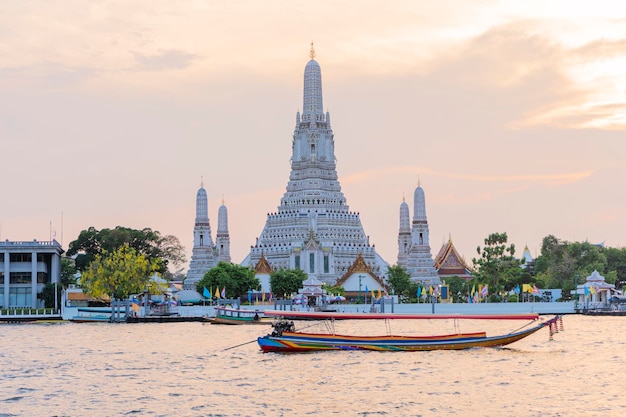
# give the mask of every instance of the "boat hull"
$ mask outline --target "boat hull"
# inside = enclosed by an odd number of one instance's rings
[[[368,337],[286,332],[279,336],[273,336],[269,335],[258,338],[258,344],[263,352],[273,352],[288,353],[333,350],[361,350],[384,351],[421,351],[444,350],[460,350],[481,347],[500,347],[513,343],[531,335],[557,319],[554,318],[526,330],[498,336],[487,337],[484,332],[474,333],[465,333],[437,336],[390,336]]]
[[[210,319],[210,324],[235,325],[271,325],[273,321],[267,318],[260,318],[256,320],[250,317],[229,317],[217,316]]]

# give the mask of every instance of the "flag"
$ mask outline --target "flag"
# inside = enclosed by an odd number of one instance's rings
[[[380,299],[381,297],[381,290],[382,289],[378,288],[377,293],[377,299]]]
[[[595,287],[591,286],[589,288],[590,293],[593,294],[597,294],[597,291]]]
[[[271,302],[273,299],[273,295],[271,290],[270,289],[269,296],[269,301]]]
[[[368,286],[366,284],[365,289],[366,294],[368,292],[369,292]]]
[[[475,287],[475,283],[472,288],[471,294],[472,296],[474,295],[476,291]]]
[[[373,289],[372,288],[371,293],[372,300],[375,299],[375,293]]]
[[[388,292],[385,286],[383,289],[385,297],[386,296],[388,296]]]
[[[532,293],[533,291],[533,287],[529,284],[523,284],[523,289],[522,287],[523,292]]]
[[[217,285],[215,290],[214,297],[216,298],[220,298],[220,295],[219,288]]]
[[[132,310],[137,313],[138,312],[140,311],[140,307],[139,304],[133,302],[131,306]]]
[[[584,289],[584,294],[585,296],[589,295],[590,291],[589,287],[585,286]]]
[[[485,284],[482,289],[481,291],[481,295],[483,298],[487,297],[488,293],[488,286],[489,285]]]
[[[538,294],[540,294],[540,290],[538,289],[536,285],[533,285],[533,293]]]
[[[221,292],[221,298],[226,298],[225,295],[226,295],[225,291],[225,287],[224,286]]]
[[[266,294],[265,296],[265,291],[263,291],[262,296],[262,301],[265,302]]]
[[[421,286],[418,285],[418,286],[416,294],[417,298],[420,298],[422,289]]]
[[[205,286],[203,290],[203,295],[205,298],[209,298],[209,299],[211,298],[211,294]]]
[[[429,295],[433,296],[431,295],[433,295],[433,287],[431,286],[429,286]]]
[[[251,296],[252,292],[250,289],[248,292],[248,302],[251,303],[251,298],[252,298]]]
[[[520,292],[520,287],[518,283],[515,288],[515,294],[519,294]]]

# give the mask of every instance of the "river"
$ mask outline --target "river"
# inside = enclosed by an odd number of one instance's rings
[[[547,328],[507,348],[422,352],[367,352],[349,351],[283,355],[261,353],[254,339],[268,332],[270,326],[221,326],[198,323],[115,324],[81,323],[0,325],[0,416],[401,416],[626,416],[625,368],[626,360],[626,317],[601,317],[566,315],[563,330],[550,341]],[[392,334],[448,333],[453,331],[451,322],[433,320],[391,322]],[[486,330],[488,335],[513,330],[525,324],[517,322],[460,321],[461,331]],[[385,326],[366,321],[337,322],[340,333],[363,333],[378,325],[377,333],[386,333]],[[311,322],[299,322],[300,327],[311,326]]]

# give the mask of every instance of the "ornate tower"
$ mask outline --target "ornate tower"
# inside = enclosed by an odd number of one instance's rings
[[[410,248],[409,249],[406,262],[406,268],[412,279],[419,281],[427,285],[434,284],[439,284],[440,280],[432,257],[429,242],[429,230],[426,212],[425,194],[419,183],[414,193],[414,213],[412,223]]]
[[[383,276],[387,270],[387,264],[376,252],[361,224],[359,213],[350,211],[338,180],[334,146],[334,135],[330,125],[330,114],[323,112],[321,68],[315,59],[315,52],[311,44],[310,59],[305,68],[302,114],[296,113],[296,124],[292,140],[291,174],[277,212],[268,214],[264,229],[242,264],[254,268],[263,254],[273,269],[285,268],[292,269],[298,268],[322,282],[332,284],[348,270],[359,253],[376,274]]]
[[[205,273],[217,264],[215,257],[215,246],[212,241],[210,224],[208,214],[208,200],[207,195],[202,183],[200,188],[197,193],[196,202],[196,216],[194,230],[194,245],[191,258],[189,271],[184,282],[184,289],[195,290],[197,282],[202,279]]]
[[[400,222],[398,238],[398,259],[397,264],[406,268],[408,256],[411,244],[411,232],[409,208],[403,196],[403,200],[400,206]]]
[[[219,208],[218,213],[218,224],[216,238],[216,245],[218,261],[231,262],[230,249],[230,240],[228,228],[228,215],[227,208],[222,200],[222,204]]]

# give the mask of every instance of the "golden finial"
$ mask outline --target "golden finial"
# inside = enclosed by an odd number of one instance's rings
[[[309,54],[311,59],[314,59],[316,55],[314,47],[314,43],[312,41],[311,44],[310,52]]]

